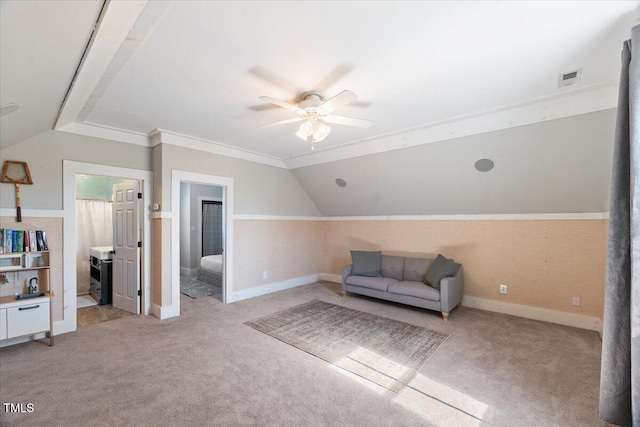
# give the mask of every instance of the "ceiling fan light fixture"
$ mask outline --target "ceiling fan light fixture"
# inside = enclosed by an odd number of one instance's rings
[[[297,136],[305,141],[309,141],[310,138],[312,142],[319,142],[328,136],[332,129],[320,120],[307,120],[298,128],[300,129],[296,132],[296,136]]]
[[[319,141],[323,140],[326,136],[328,136],[331,131],[331,128],[321,121],[317,120],[314,124],[314,130],[313,134],[315,140]]]
[[[302,123],[299,129],[299,131],[303,136],[304,134],[304,139],[309,136],[313,135],[314,131],[314,125],[311,121],[307,120],[306,121]]]
[[[345,90],[325,101],[324,97],[317,93],[306,93],[302,95],[302,100],[296,105],[274,99],[267,96],[260,97],[262,100],[294,112],[299,116],[295,118],[282,120],[258,127],[263,128],[295,122],[303,121],[299,127],[295,135],[304,140],[311,143],[311,150],[315,149],[313,143],[323,141],[331,133],[331,128],[326,123],[368,128],[372,123],[368,120],[332,115],[333,111],[347,104],[356,100],[357,96],[351,91]]]

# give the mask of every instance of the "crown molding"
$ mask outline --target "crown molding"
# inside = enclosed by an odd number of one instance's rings
[[[160,143],[173,145],[225,156],[249,161],[286,169],[286,167],[282,160],[274,157],[255,152],[234,147],[220,143],[202,139],[169,131],[160,129],[156,129],[149,135],[152,147]]]
[[[147,134],[109,127],[88,123],[82,123],[74,122],[57,129],[56,130],[69,133],[86,136],[110,140],[127,143],[141,146],[150,147],[150,139]]]
[[[615,108],[617,104],[617,82],[610,82],[565,92],[555,95],[497,108],[478,113],[464,115],[388,134],[336,146],[323,148],[298,156],[282,159],[213,141],[161,129],[146,134],[89,123],[71,123],[57,129],[61,131],[150,147],[163,143],[249,161],[285,169],[293,169],[421,145],[553,120]]]
[[[480,112],[462,115],[370,138],[318,149],[298,156],[294,156],[283,160],[288,170],[368,155],[479,134],[599,111],[617,107],[618,82],[613,81],[607,82],[518,103],[498,107]]]

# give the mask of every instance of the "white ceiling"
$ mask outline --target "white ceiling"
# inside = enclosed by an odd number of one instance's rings
[[[66,104],[60,129],[125,140],[148,136],[159,128],[174,138],[195,138],[201,145],[257,153],[291,167],[337,159],[326,153],[341,151],[348,157],[471,134],[615,107],[621,43],[630,37],[630,28],[637,23],[638,2],[220,2],[189,1],[157,2],[137,1],[146,9],[107,14],[122,2],[109,3],[101,25],[105,28],[124,22],[123,14],[129,13],[131,25],[119,38],[98,32],[91,48],[93,56],[83,64],[80,77],[93,82],[74,85],[75,107]],[[11,86],[29,76],[34,57],[44,58],[52,74],[59,68],[76,69],[80,55],[78,46],[85,46],[97,8],[96,2],[69,2],[62,8],[28,7],[30,14],[4,13],[18,8],[13,1],[2,1],[2,84]],[[260,125],[294,116],[285,109],[263,109],[262,95],[292,101],[303,92],[320,88],[330,97],[347,88],[359,95],[361,104],[341,108],[335,113],[374,121],[369,130],[333,125],[333,130],[309,161],[310,146],[294,136],[297,124],[257,130]],[[558,74],[583,69],[580,84],[559,90]],[[70,80],[68,71],[65,79],[48,79],[48,85],[64,95]],[[12,127],[5,133],[3,121],[2,147],[19,141]],[[40,104],[35,98],[3,99],[1,103],[20,101],[26,106]],[[36,122],[39,128],[51,126],[51,119]],[[443,129],[442,125],[456,123],[456,130]],[[113,46],[107,54],[103,46],[110,41]],[[483,117],[483,124],[471,123],[476,117]],[[5,41],[8,33],[15,43]],[[29,24],[29,32],[20,27]]]
[[[0,148],[15,144],[53,128],[56,118],[100,12],[103,1],[9,1],[1,0],[0,5],[0,106],[19,102],[21,108],[15,112],[0,118]]]

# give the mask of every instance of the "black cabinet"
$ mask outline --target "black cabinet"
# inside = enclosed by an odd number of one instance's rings
[[[112,304],[112,261],[99,259],[91,255],[90,260],[91,276],[90,289],[90,293],[99,305]]]

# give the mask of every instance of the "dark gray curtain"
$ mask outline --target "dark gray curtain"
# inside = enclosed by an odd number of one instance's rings
[[[223,249],[222,215],[222,203],[220,202],[202,201],[202,256],[222,254]]]
[[[632,39],[624,42],[613,161],[606,284],[600,394],[600,417],[610,423],[627,426],[640,426],[640,234],[640,122],[639,101],[640,71],[638,65],[640,58],[640,25],[632,28]]]

